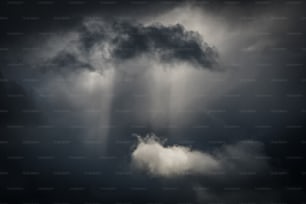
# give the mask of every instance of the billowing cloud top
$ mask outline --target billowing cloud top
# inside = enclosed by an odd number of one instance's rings
[[[180,146],[164,147],[160,142],[156,136],[153,135],[142,138],[138,137],[139,142],[137,147],[132,154],[132,158],[135,165],[139,168],[148,170],[148,172],[154,175],[166,176],[167,177],[180,175],[188,173],[207,173],[219,169],[220,165],[218,161],[212,156],[208,154],[197,151],[193,151],[186,147]]]
[[[179,24],[166,26],[159,24],[144,25],[124,21],[118,21],[111,23],[107,23],[99,21],[85,22],[83,26],[76,31],[78,37],[70,41],[70,43],[57,52],[55,56],[49,58],[46,64],[51,65],[57,69],[63,70],[71,68],[75,69],[82,68],[93,70],[98,70],[105,69],[107,63],[119,63],[126,60],[147,55],[155,58],[164,63],[186,62],[197,68],[213,69],[217,62],[217,53],[215,48],[211,47],[203,40],[201,35],[194,31],[189,31]]]
[[[204,175],[211,174],[217,171],[226,173],[247,170],[260,171],[268,166],[264,161],[256,160],[256,157],[262,155],[261,149],[262,145],[258,142],[252,141],[242,141],[232,145],[226,145],[212,153],[207,153],[200,151],[193,150],[187,147],[181,146],[164,146],[162,142],[154,135],[148,135],[142,139],[139,135],[138,138],[138,145],[132,153],[132,162],[135,167],[144,170],[153,175],[167,177],[179,176],[189,174]]]

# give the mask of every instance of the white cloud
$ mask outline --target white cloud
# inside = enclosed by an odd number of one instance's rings
[[[266,166],[265,161],[256,159],[256,157],[261,155],[261,146],[259,142],[251,141],[243,141],[233,145],[226,145],[217,150],[212,153],[207,153],[190,149],[192,148],[177,145],[171,146],[166,146],[159,138],[154,135],[148,135],[142,139],[139,135],[138,138],[138,145],[132,153],[132,163],[136,168],[147,171],[148,173],[156,176],[169,177],[178,176],[187,174],[202,175],[212,174],[215,172],[221,172],[242,171],[246,170],[251,171],[258,171]]]
[[[162,142],[154,135],[148,136],[144,138],[138,137],[139,141],[137,147],[132,154],[133,161],[136,166],[142,169],[146,169],[150,173],[156,175],[167,176],[180,175],[188,173],[208,173],[212,171],[220,168],[220,164],[218,160],[211,155],[197,151],[194,151],[187,147],[179,146],[164,146]]]

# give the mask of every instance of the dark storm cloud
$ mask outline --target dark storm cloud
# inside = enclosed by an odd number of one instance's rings
[[[83,25],[78,29],[79,35],[80,45],[82,49],[87,52],[91,50],[94,46],[102,41],[106,40],[106,39],[108,32],[105,27],[105,25],[98,24],[94,24],[96,25],[88,26]]]
[[[158,54],[163,62],[171,62],[174,60],[186,61],[204,68],[212,68],[216,61],[217,54],[215,50],[206,43],[203,40],[199,33],[192,31],[187,31],[182,25],[178,24],[170,26],[164,26],[159,24],[147,26],[139,24],[134,25],[129,23],[115,23],[113,28],[120,33],[113,41],[115,48],[113,52],[113,56],[119,59],[128,59],[146,53]]]
[[[56,71],[85,69],[98,71],[102,69],[106,61],[113,64],[122,63],[126,60],[137,58],[145,55],[161,61],[163,63],[167,63],[186,62],[191,64],[194,68],[211,69],[215,69],[217,62],[217,53],[215,48],[211,47],[205,42],[200,34],[194,31],[187,30],[180,24],[166,26],[161,24],[145,25],[133,23],[125,21],[118,21],[111,23],[106,23],[101,20],[97,21],[85,21],[81,27],[75,31],[78,35],[77,39],[72,40],[65,46],[56,52],[54,56],[45,60],[43,70],[52,70]]]

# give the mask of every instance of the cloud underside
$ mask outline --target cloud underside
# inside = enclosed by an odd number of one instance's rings
[[[154,176],[169,177],[187,175],[206,175],[218,172],[228,173],[239,170],[242,171],[246,170],[251,171],[258,171],[265,167],[266,163],[261,160],[255,159],[262,157],[262,147],[261,143],[253,141],[242,141],[232,145],[226,145],[217,150],[212,153],[207,153],[200,151],[193,150],[190,148],[182,146],[166,146],[154,135],[148,135],[142,139],[139,135],[138,138],[138,145],[132,153],[132,164],[137,168],[145,171]]]
[[[114,26],[115,30],[119,31],[119,35],[113,40],[115,47],[113,51],[113,56],[119,59],[127,59],[146,53],[157,54],[163,61],[168,62],[174,60],[180,60],[189,62],[198,65],[203,68],[211,68],[215,61],[216,54],[213,48],[210,47],[204,42],[199,34],[193,31],[186,31],[182,25],[178,24],[171,26],[155,25],[147,26],[139,25],[134,25],[127,23],[119,23]]]
[[[95,22],[84,23],[76,32],[79,38],[74,39],[54,56],[48,59],[43,63],[48,65],[48,69],[67,70],[76,69],[101,70],[105,69],[105,64],[109,63],[114,64],[138,57],[145,56],[156,58],[163,63],[174,63],[185,62],[190,63],[194,68],[213,69],[217,63],[217,53],[215,48],[211,47],[205,42],[200,34],[194,31],[189,31],[179,24],[167,26],[159,24],[145,25],[118,21],[113,23]]]

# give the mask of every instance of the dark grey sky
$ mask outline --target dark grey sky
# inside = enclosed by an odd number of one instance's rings
[[[305,123],[306,116],[305,85],[306,80],[305,63],[305,3],[297,1],[255,1],[246,3],[238,1],[209,2],[129,1],[2,1],[0,19],[1,28],[0,53],[0,138],[0,201],[11,203],[30,202],[53,203],[57,202],[86,203],[204,203],[210,202],[237,203],[247,202],[264,203],[271,202],[300,203],[305,200]]]

